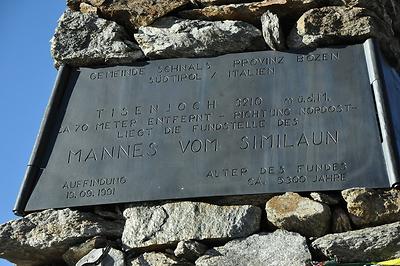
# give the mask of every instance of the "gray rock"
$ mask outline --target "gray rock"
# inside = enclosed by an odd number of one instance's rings
[[[330,194],[319,192],[313,192],[311,193],[310,194],[311,198],[316,201],[327,204],[328,205],[336,205],[340,203],[340,199],[339,197],[332,194]]]
[[[107,239],[104,238],[100,236],[87,240],[86,242],[76,246],[71,247],[64,253],[62,257],[65,262],[69,265],[71,266],[75,266],[77,262],[85,256],[91,251],[94,249],[103,248],[107,246]]]
[[[273,50],[283,50],[286,48],[285,45],[285,37],[281,29],[278,16],[269,11],[266,11],[261,17],[262,31],[264,39],[268,46]]]
[[[245,3],[246,1],[242,1],[242,3],[213,6],[206,6],[206,8],[185,10],[178,12],[178,16],[182,18],[217,21],[228,20],[238,20],[250,23],[257,26],[260,24],[260,19],[263,13],[269,10],[280,17],[298,17],[307,10],[323,5],[324,1],[316,0],[265,0],[263,1],[251,1],[251,3]]]
[[[335,6],[318,8],[307,11],[301,16],[292,30],[287,40],[288,47],[294,49],[309,47],[313,47],[347,43],[361,42],[371,37],[375,37],[381,39],[385,39],[394,34],[389,26],[382,20],[377,17],[373,12],[363,8],[354,8]]]
[[[363,188],[354,188],[342,191],[342,195],[347,203],[347,208],[351,219],[354,224],[360,227],[364,227],[378,225],[400,221],[400,191],[395,189],[387,190],[378,190]]]
[[[287,192],[283,195],[274,197],[267,202],[266,206],[267,220],[276,227],[296,232],[309,237],[316,237],[324,235],[329,231],[331,214],[329,207],[326,205],[301,196],[296,193]]]
[[[88,239],[98,235],[102,235],[106,237],[117,238],[121,237],[123,224],[104,220],[97,216],[89,213],[74,211],[67,209],[62,210],[47,210],[40,212],[30,214],[23,218],[0,225],[0,257],[8,260],[17,264],[43,264],[62,260],[62,255],[72,246],[82,243]]]
[[[220,21],[216,22],[193,20],[184,20],[171,17],[166,17],[160,19],[150,26],[144,27],[140,27],[138,33],[134,35],[140,47],[148,58],[154,58],[193,57],[201,57],[214,56],[222,54],[236,52],[261,50],[266,48],[265,42],[263,41],[261,31],[255,27],[244,22],[236,21]]]
[[[201,240],[205,239],[218,240],[223,240],[247,236],[259,230],[261,217],[261,209],[257,207],[247,205],[243,206],[218,206],[204,203],[194,202],[177,202],[154,206],[140,206],[128,208],[123,212],[126,221],[122,239],[123,244],[129,248],[142,248],[147,247],[149,250],[160,245],[173,244],[183,240]]]
[[[326,0],[326,6],[333,5],[351,7],[359,7],[367,9],[373,12],[382,19],[389,23],[391,23],[391,19],[389,14],[388,11],[390,11],[391,7],[391,3],[390,2],[393,0],[381,0],[377,1],[365,0]],[[393,18],[396,16],[392,16]],[[389,8],[388,3],[390,6]]]
[[[129,0],[117,1],[104,1],[105,2],[97,5],[102,15],[106,18],[115,21],[120,24],[125,26],[129,31],[133,32],[133,30],[141,26],[146,26],[152,24],[155,20],[164,16],[176,9],[181,7],[189,3],[189,0],[156,0],[158,1],[150,0]],[[83,0],[91,2],[92,0]]]
[[[87,14],[83,14],[79,12],[66,11],[61,17],[55,32],[54,36],[51,41],[51,52],[55,61],[55,65],[58,66],[64,63],[74,66],[83,66],[103,64],[123,64],[133,62],[144,56],[136,44],[128,40],[128,36],[123,28],[114,22],[105,20],[100,18],[95,14],[91,13]]]
[[[149,253],[145,253],[136,258],[129,263],[128,265],[133,266],[170,266],[174,265],[179,266],[192,266],[194,265],[188,262],[180,261],[176,258],[173,257],[173,256],[162,253],[151,252]]]
[[[104,256],[100,263],[95,265],[106,266],[125,266],[124,254],[122,251],[112,248],[108,250],[107,255]],[[88,263],[94,263],[98,260],[99,260],[103,253],[107,251],[106,247],[101,249],[94,249],[91,251],[84,257],[77,262],[76,266],[82,266]]]
[[[282,230],[278,230],[272,233],[256,234],[244,239],[234,240],[221,247],[217,247],[206,252],[207,253],[196,261],[196,266],[259,266],[263,265],[276,266],[288,265],[295,266],[304,266],[307,262],[311,260],[311,255],[306,243],[306,239],[299,234]]]
[[[352,230],[352,228],[349,216],[348,215],[342,208],[338,207],[337,207],[333,210],[332,217],[332,226],[331,231],[334,233],[340,233]]]
[[[183,258],[189,261],[193,261],[193,262],[207,251],[207,246],[196,241],[192,240],[187,240],[185,241],[180,241],[177,245],[176,249],[174,251],[175,256],[179,258]]]
[[[400,222],[390,224],[342,233],[326,235],[326,236],[319,238],[312,243],[312,247],[318,252],[324,255],[330,259],[333,259],[339,262],[381,261],[400,257]]]

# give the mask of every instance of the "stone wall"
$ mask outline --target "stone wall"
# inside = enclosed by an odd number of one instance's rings
[[[102,260],[104,265],[312,265],[313,261],[363,262],[388,260],[400,257],[400,191],[355,188],[341,191],[302,193],[287,193],[280,195],[241,196],[199,199],[191,201],[175,201],[90,207],[75,209],[49,210],[30,214],[23,218],[0,225],[0,257],[20,265],[80,265]],[[269,0],[261,1],[235,0],[68,0],[68,8],[62,16],[51,43],[51,50],[57,67],[64,63],[74,66],[110,65],[131,63],[140,60],[180,57],[204,57],[244,51],[296,49],[300,48],[359,43],[373,36],[379,41],[389,62],[400,70],[400,2],[393,0]]]

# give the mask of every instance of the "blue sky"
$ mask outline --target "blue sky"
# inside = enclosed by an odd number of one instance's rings
[[[0,5],[2,12],[0,19],[0,111],[1,115],[0,132],[1,147],[0,158],[1,173],[0,182],[0,224],[16,218],[13,214],[12,210],[39,127],[57,72],[54,68],[50,53],[49,41],[53,34],[59,17],[65,9],[65,0],[43,0],[39,1],[25,0],[1,0]],[[12,264],[0,259],[0,266]]]

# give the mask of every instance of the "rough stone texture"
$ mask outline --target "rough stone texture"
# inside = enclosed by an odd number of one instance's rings
[[[287,43],[289,47],[295,49],[307,47],[314,47],[353,42],[361,42],[368,38],[373,37],[384,39],[393,34],[387,24],[382,20],[376,17],[373,12],[363,8],[353,8],[333,6],[331,7],[326,7],[313,9],[308,11],[302,15],[291,32],[288,38]]]
[[[261,32],[255,27],[244,22],[236,21],[224,21],[214,22],[194,20],[184,20],[171,17],[167,17],[159,20],[151,26],[145,27],[140,27],[138,32],[135,37],[141,48],[147,57],[152,58],[192,57],[214,56],[226,53],[261,50],[266,48],[265,42],[263,41]]]
[[[340,203],[340,198],[337,196],[332,194],[328,194],[320,192],[313,192],[311,193],[310,194],[311,198],[316,201],[327,204],[328,205],[336,205]]]
[[[322,203],[317,202],[301,196],[296,193],[287,192],[283,195],[274,197],[266,203],[266,208],[267,218],[270,223],[277,227],[291,231],[297,232],[305,236],[312,237],[316,237],[321,236],[327,233],[330,227],[330,221],[331,213],[329,207]]]
[[[98,265],[105,266],[125,266],[124,254],[122,251],[111,248],[102,260],[100,264]],[[87,255],[77,262],[76,266],[83,266],[88,263],[93,263],[97,261],[105,251],[107,249],[95,249],[91,251],[87,254]]]
[[[393,189],[389,190],[378,190],[362,188],[355,188],[342,191],[342,195],[347,203],[347,208],[351,219],[354,224],[361,227],[378,225],[400,221],[400,190]]]
[[[128,40],[128,36],[123,28],[114,22],[108,21],[100,18],[94,14],[83,14],[79,12],[66,11],[61,17],[54,35],[51,42],[51,52],[55,61],[55,65],[58,66],[64,63],[74,66],[84,66],[100,64],[121,64],[133,62],[144,56],[137,45]]]
[[[202,6],[222,5],[233,4],[237,4],[255,2],[261,2],[264,0],[196,0],[197,3]]]
[[[121,236],[123,224],[104,220],[94,214],[63,209],[58,211],[52,210],[47,210],[31,214],[23,218],[0,225],[0,257],[8,260],[17,264],[43,264],[62,260],[62,256],[70,247],[83,242],[98,235],[117,238]]]
[[[185,266],[189,266],[194,265],[188,262],[186,262],[180,261],[175,258],[171,256],[169,256],[163,253],[149,252],[151,253],[145,253],[141,255],[129,263],[128,265],[133,266],[170,266],[174,265]]]
[[[88,254],[91,250],[105,247],[107,244],[107,240],[104,238],[99,236],[88,240],[85,243],[69,248],[62,256],[63,259],[68,265],[73,266],[82,258]]]
[[[312,247],[318,252],[331,259],[341,262],[379,261],[387,260],[400,257],[400,222],[390,224],[343,233],[327,235],[316,240],[312,243]]]
[[[81,13],[88,13],[97,14],[97,7],[95,7],[89,4],[85,3],[81,3],[79,8]]]
[[[257,207],[247,205],[243,206],[218,206],[204,203],[194,202],[177,202],[154,206],[143,206],[127,208],[124,212],[126,222],[122,238],[122,241],[125,246],[131,248],[150,247],[156,245],[171,244],[176,243],[182,240],[225,239],[244,237],[256,232],[260,228],[261,209]]]
[[[98,8],[100,16],[118,23],[125,26],[129,32],[133,32],[137,27],[149,25],[159,18],[163,17],[174,10],[190,3],[190,0],[156,0],[158,1],[150,0],[112,0],[108,1],[100,0],[75,0],[75,1],[88,3]],[[77,5],[72,3],[69,5],[74,7]]]
[[[332,217],[332,226],[331,231],[334,233],[339,233],[348,231],[352,230],[352,228],[349,216],[348,215],[342,208],[338,207],[337,207],[333,210]]]
[[[367,9],[373,12],[379,17],[389,23],[391,23],[392,20],[390,16],[391,11],[392,7],[390,2],[394,2],[391,0],[380,0],[376,1],[366,0],[327,0],[326,6],[327,5],[333,5],[351,7],[359,7]],[[393,18],[396,16],[392,16]]]
[[[311,260],[311,255],[306,243],[306,239],[299,234],[282,230],[278,230],[272,233],[260,234],[256,234],[244,239],[233,240],[221,247],[217,247],[206,252],[207,253],[196,261],[196,266],[257,266],[261,265],[278,266],[286,265],[297,266],[304,266],[307,261]]]
[[[175,256],[179,258],[183,258],[189,261],[193,261],[193,262],[207,251],[207,246],[196,241],[192,240],[188,240],[186,241],[180,241],[177,245],[176,249],[174,251]]]
[[[280,17],[291,15],[295,16],[320,5],[320,0],[264,0],[264,1],[248,3],[214,6],[210,6],[200,9],[185,10],[178,13],[179,17],[190,19],[213,20],[213,21],[226,20],[235,20],[244,21],[255,25],[259,25],[261,16],[268,10],[276,14]]]
[[[262,30],[263,36],[265,41],[269,47],[273,50],[283,50],[286,48],[285,45],[285,37],[281,29],[278,16],[269,11],[267,11],[261,16]]]

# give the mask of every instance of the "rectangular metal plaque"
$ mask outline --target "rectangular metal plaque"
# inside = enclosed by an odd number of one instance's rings
[[[98,68],[62,69],[39,134],[16,207],[18,213],[40,209],[153,200],[294,191],[336,190],[359,186],[368,187],[389,187],[398,181],[396,137],[399,123],[392,127],[391,118],[398,107],[389,107],[385,99],[387,93],[393,96],[391,100],[400,99],[398,74],[386,66],[369,39],[365,44],[333,48],[318,49],[304,53],[288,53],[267,51],[226,55],[214,58],[159,60],[139,63],[135,65]],[[382,70],[388,78],[379,77]]]

